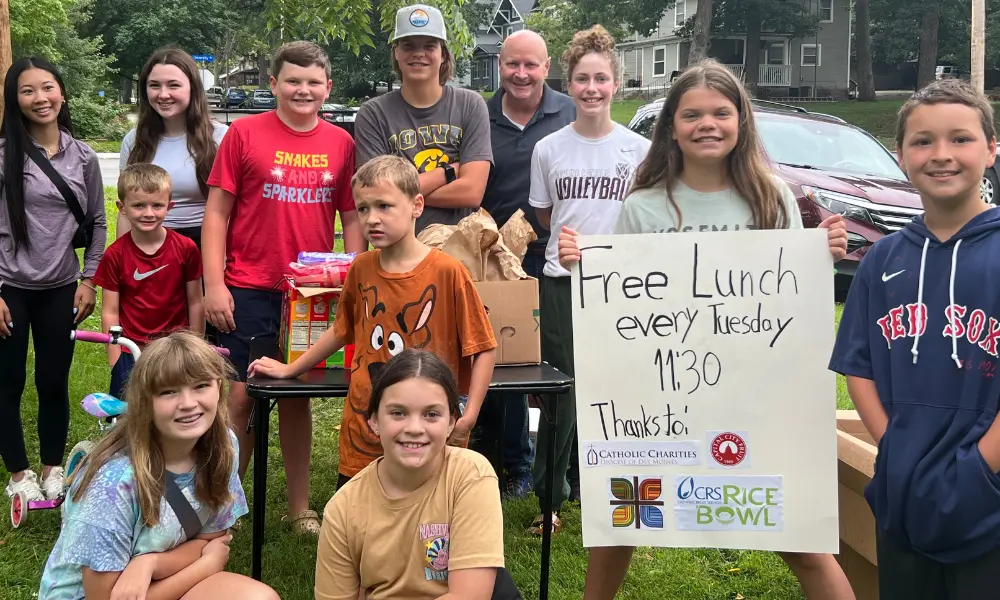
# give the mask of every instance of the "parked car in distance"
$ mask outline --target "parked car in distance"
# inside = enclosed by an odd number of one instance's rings
[[[334,123],[354,123],[358,111],[358,107],[350,107],[336,103],[323,103],[320,113],[320,117],[329,122]]]
[[[248,108],[255,109],[272,109],[276,108],[276,99],[270,90],[257,89],[253,91],[248,100]]]
[[[877,240],[904,227],[913,217],[923,213],[919,195],[899,166],[894,156],[873,136],[837,117],[811,112],[799,107],[763,101],[753,100],[753,109],[765,158],[775,174],[786,182],[796,197],[805,227],[816,227],[828,216],[837,212],[845,217],[848,233],[848,255],[836,264],[838,290],[849,287],[861,258]],[[662,99],[639,108],[628,128],[650,138],[654,124],[663,104]]]
[[[224,108],[241,108],[246,102],[246,91],[241,88],[231,87],[226,92],[224,99]]]
[[[220,87],[214,86],[207,89],[206,92],[209,106],[221,107],[223,102],[224,90]]]

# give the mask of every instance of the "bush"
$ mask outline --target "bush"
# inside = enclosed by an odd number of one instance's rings
[[[99,98],[84,97],[70,99],[70,108],[75,136],[80,139],[120,141],[131,128],[131,124],[127,117],[130,107],[117,102]]]

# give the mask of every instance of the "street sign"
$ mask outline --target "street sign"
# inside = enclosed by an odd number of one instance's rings
[[[208,54],[193,54],[193,59],[197,62],[210,63],[214,63],[214,55]]]

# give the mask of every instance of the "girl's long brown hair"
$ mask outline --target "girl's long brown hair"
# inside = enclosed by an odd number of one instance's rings
[[[782,229],[788,227],[788,217],[781,193],[770,170],[763,159],[749,95],[736,77],[716,60],[707,59],[687,68],[672,84],[654,128],[649,152],[637,170],[631,191],[665,187],[671,208],[677,215],[678,230],[683,216],[672,194],[683,168],[683,158],[679,145],[673,137],[675,116],[682,96],[689,90],[704,87],[722,94],[737,107],[739,121],[738,140],[727,161],[730,181],[738,193],[750,206],[754,226],[759,229]]]
[[[160,521],[160,506],[164,491],[165,463],[153,420],[155,396],[164,390],[215,380],[219,382],[220,395],[216,417],[210,429],[197,441],[194,452],[196,465],[195,494],[199,501],[215,512],[231,500],[229,482],[234,464],[235,450],[230,438],[230,422],[228,410],[228,378],[231,369],[226,361],[200,337],[188,332],[177,332],[150,343],[143,351],[128,379],[125,395],[128,400],[128,411],[84,459],[79,468],[69,477],[73,500],[77,501],[88,491],[88,487],[103,465],[119,456],[127,456],[133,469],[140,510],[145,526],[153,526]]]
[[[190,84],[190,100],[186,113],[187,146],[195,166],[196,176],[203,195],[207,198],[209,190],[207,183],[218,147],[213,138],[214,127],[211,121],[207,97],[197,66],[189,54],[177,48],[167,47],[156,51],[147,61],[140,74],[138,86],[139,98],[139,111],[136,130],[135,142],[128,159],[128,164],[151,162],[165,130],[163,119],[152,106],[148,97],[147,86],[151,71],[157,65],[163,64],[177,66],[187,77]]]

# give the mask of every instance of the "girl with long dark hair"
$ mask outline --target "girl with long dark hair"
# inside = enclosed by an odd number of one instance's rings
[[[68,383],[74,348],[69,332],[93,312],[97,296],[92,280],[103,253],[106,239],[103,183],[97,155],[86,143],[74,139],[65,88],[57,69],[45,59],[32,56],[15,61],[7,72],[3,90],[5,99],[0,146],[3,168],[0,198],[0,345],[0,457],[10,475],[6,493],[24,492],[29,501],[55,498],[63,492],[62,462],[69,425]],[[25,388],[29,333],[35,348],[35,381],[38,397],[38,432],[42,467],[42,482],[29,467],[20,415],[21,398]],[[83,270],[74,248],[84,246]]]
[[[164,222],[164,226],[190,238],[201,248],[201,229],[208,192],[207,180],[212,168],[218,146],[228,129],[226,125],[212,121],[206,93],[195,62],[189,54],[177,48],[167,47],[156,51],[147,61],[139,76],[139,111],[137,125],[121,142],[120,168],[137,163],[152,163],[166,170],[170,174],[173,205]],[[117,237],[129,231],[128,221],[119,215]]]

